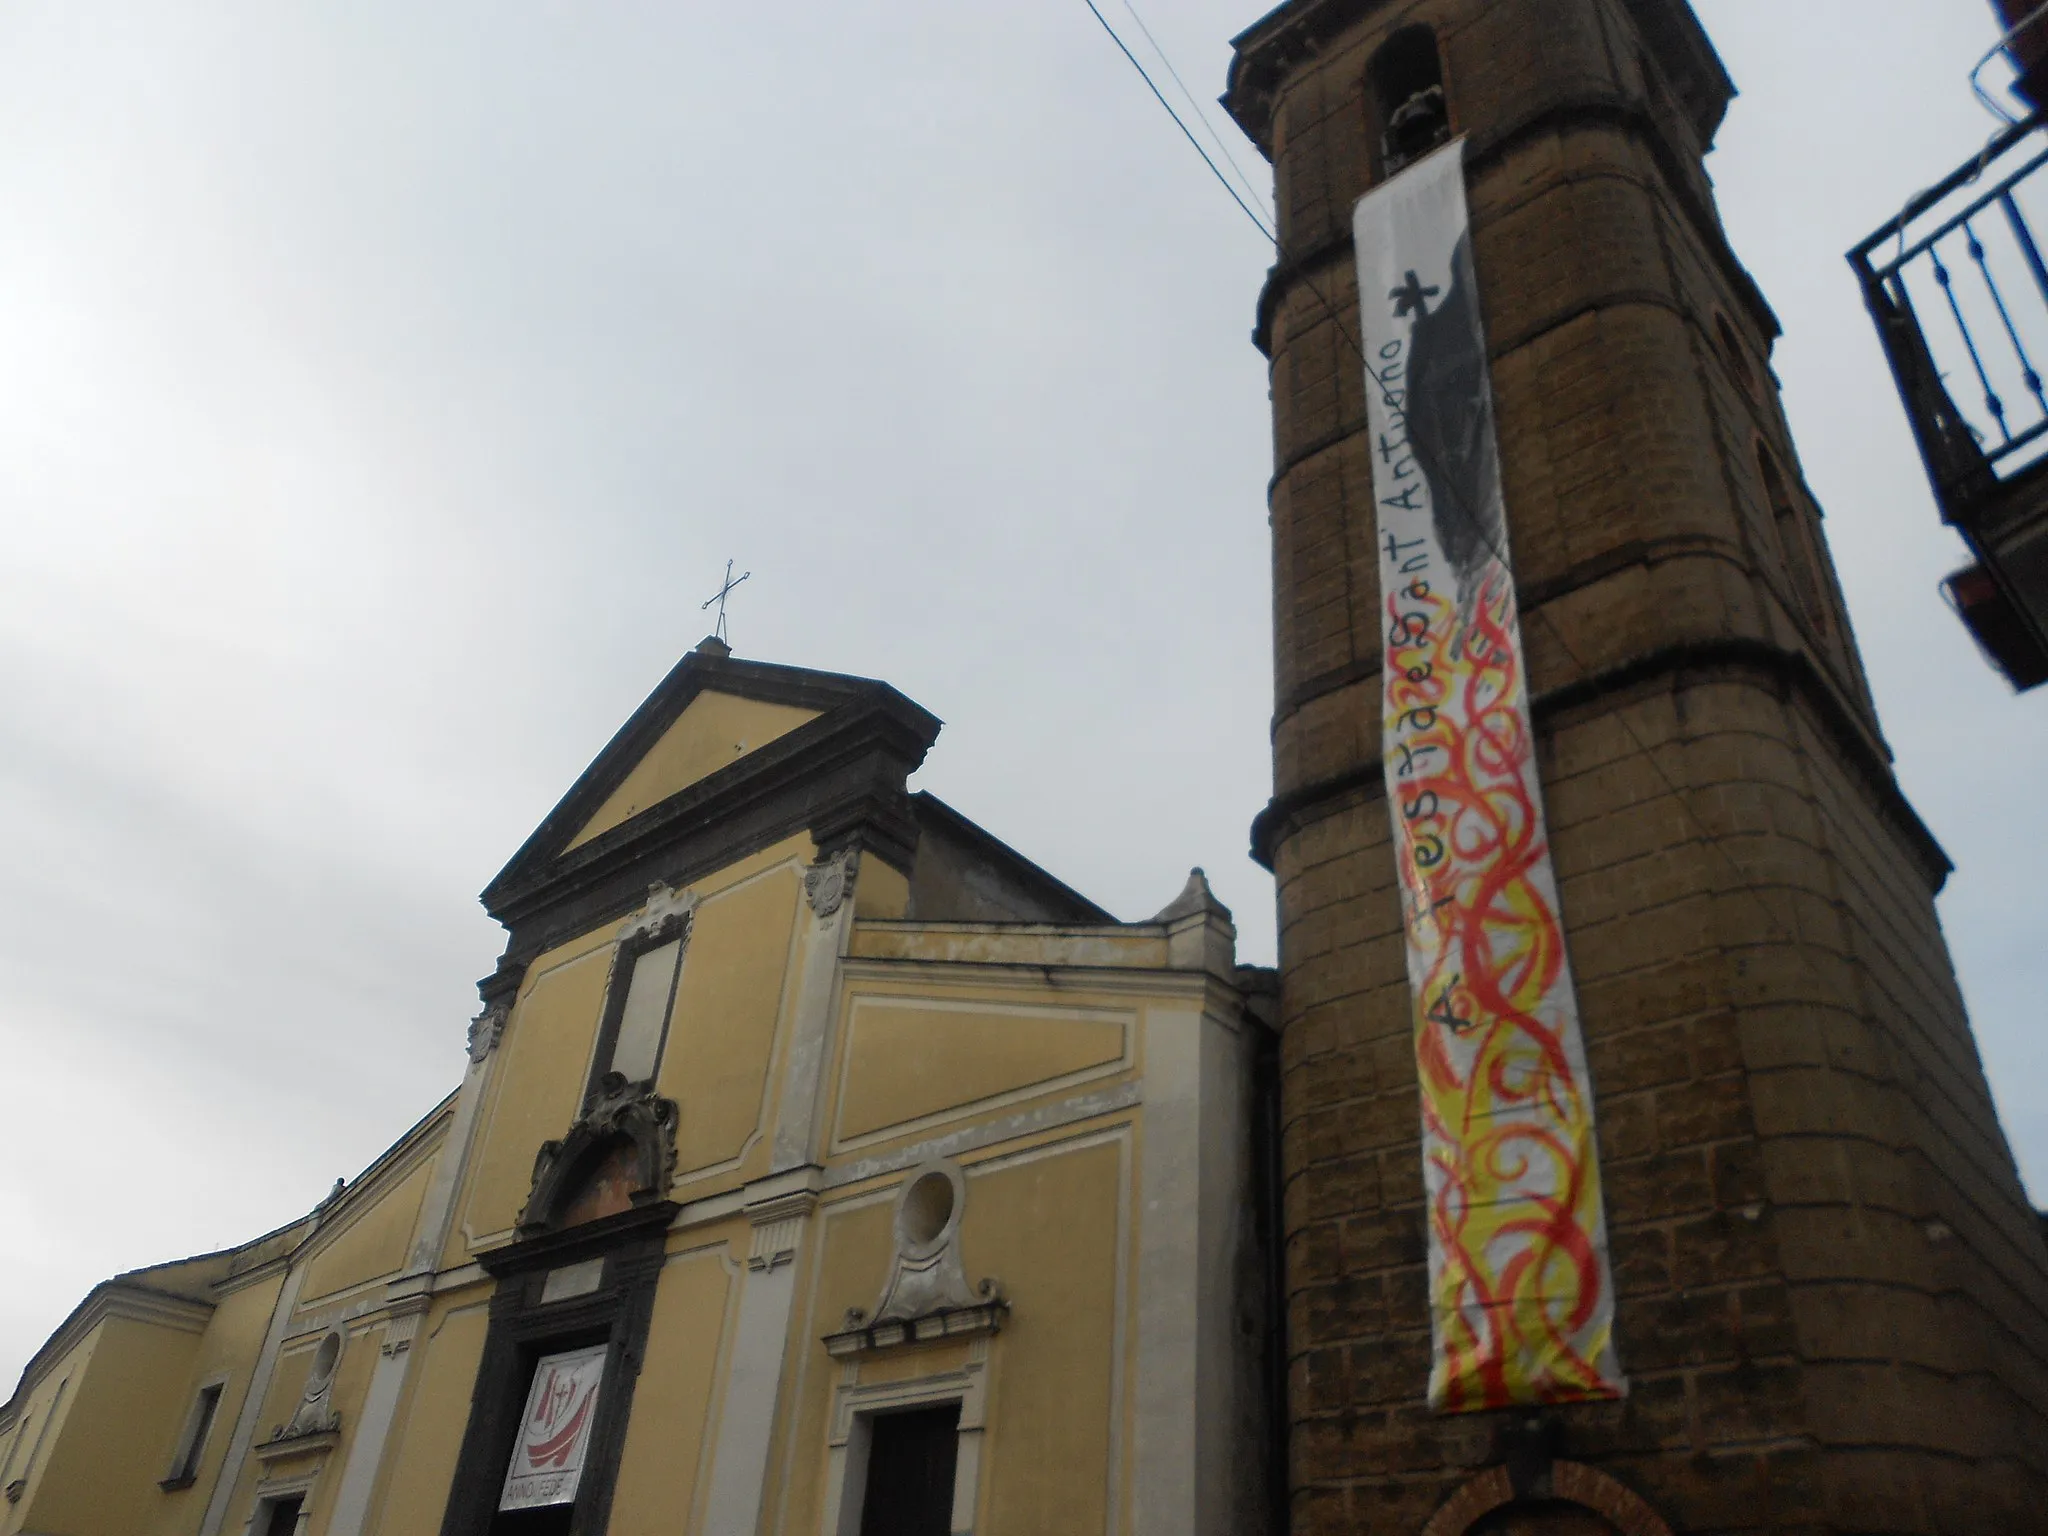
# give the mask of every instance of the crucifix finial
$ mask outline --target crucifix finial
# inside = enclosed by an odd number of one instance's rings
[[[732,591],[751,576],[750,570],[735,578],[732,573],[734,560],[728,559],[724,580],[719,590],[710,598],[700,605],[700,611],[709,610],[716,603],[717,613],[714,636],[722,642],[730,645],[726,614],[726,601]]]

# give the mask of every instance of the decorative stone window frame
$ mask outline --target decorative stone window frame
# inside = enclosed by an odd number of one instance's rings
[[[615,945],[603,1008],[586,1078],[584,1101],[587,1105],[603,1093],[618,1042],[638,957],[674,941],[680,944],[655,1048],[653,1075],[632,1081],[634,1087],[648,1091],[658,1077],[694,927],[695,893],[676,893],[659,884],[649,888],[648,900],[641,910],[622,924]]]
[[[479,1255],[479,1262],[497,1283],[489,1305],[487,1332],[470,1399],[470,1408],[440,1525],[441,1536],[484,1536],[498,1513],[499,1496],[524,1412],[528,1385],[537,1360],[550,1353],[602,1343],[608,1347],[603,1380],[574,1516],[576,1531],[604,1531],[608,1520],[638,1376],[646,1349],[667,1229],[679,1207],[666,1201],[640,1206],[561,1231],[550,1231]]]
[[[323,1333],[313,1351],[301,1397],[290,1420],[275,1427],[271,1436],[253,1449],[259,1459],[266,1462],[329,1450],[339,1441],[340,1417],[331,1404],[334,1384],[347,1344],[346,1330],[332,1326]]]
[[[942,1338],[999,1332],[1008,1314],[1009,1302],[999,1281],[987,1276],[971,1289],[965,1279],[959,1238],[968,1194],[964,1169],[950,1159],[932,1158],[912,1168],[897,1191],[893,1221],[894,1255],[874,1310],[849,1308],[842,1329],[823,1338],[829,1354],[837,1358]]]
[[[300,1474],[276,1477],[265,1477],[258,1482],[249,1516],[243,1527],[243,1536],[265,1536],[269,1516],[278,1504],[294,1496],[301,1497],[301,1503],[294,1529],[297,1536],[302,1536],[309,1530],[314,1501],[312,1492],[318,1483],[321,1469],[315,1468]]]
[[[991,1334],[983,1333],[971,1339],[967,1361],[959,1367],[908,1379],[860,1383],[860,1358],[847,1359],[834,1394],[828,1436],[828,1470],[821,1536],[859,1536],[874,1419],[894,1412],[959,1403],[953,1503],[949,1524],[951,1536],[970,1536],[974,1529],[983,1469],[983,1444],[992,1375]]]

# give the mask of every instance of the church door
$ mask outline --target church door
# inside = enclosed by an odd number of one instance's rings
[[[859,1536],[948,1536],[951,1526],[960,1407],[956,1402],[939,1407],[881,1415],[872,1420],[866,1487]]]

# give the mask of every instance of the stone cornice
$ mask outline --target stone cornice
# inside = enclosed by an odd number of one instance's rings
[[[634,909],[654,878],[676,886],[791,836],[809,832],[823,853],[857,845],[907,872],[919,834],[904,780],[922,761],[940,727],[939,719],[884,683],[865,679],[733,659],[701,649],[685,656],[628,721],[483,893],[485,909],[512,930],[511,970],[557,941]],[[816,710],[816,717],[575,847],[570,843],[656,741],[703,691]]]
[[[1773,690],[1806,703],[1837,749],[1843,763],[1870,795],[1874,807],[1914,856],[1933,892],[1939,890],[1954,865],[1898,787],[1883,751],[1808,654],[1756,639],[1728,638],[1674,644],[1542,693],[1531,700],[1531,715],[1539,722],[1604,697],[1660,679],[1678,677],[1690,686],[1721,676],[1747,676],[1767,682]],[[1271,871],[1279,844],[1328,808],[1350,797],[1376,798],[1384,793],[1382,763],[1375,757],[1341,773],[1276,796],[1251,824],[1251,855]]]
[[[214,1304],[117,1279],[98,1284],[35,1354],[25,1368],[14,1394],[0,1412],[10,1422],[18,1402],[102,1323],[113,1318],[193,1334],[203,1333],[214,1311]]]
[[[1290,69],[1315,56],[1389,0],[1287,0],[1231,40],[1233,56],[1221,105],[1268,158],[1272,149],[1272,118],[1281,82]],[[1711,43],[1684,0],[1624,0],[1650,50],[1674,84],[1703,146],[1711,144],[1735,88]]]

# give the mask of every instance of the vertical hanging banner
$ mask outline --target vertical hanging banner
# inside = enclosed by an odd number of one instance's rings
[[[536,1363],[527,1403],[499,1504],[501,1511],[574,1503],[589,1446],[607,1350],[603,1344],[583,1349],[546,1356]]]
[[[1613,1304],[1589,1081],[1541,804],[1514,585],[1508,564],[1499,454],[1465,195],[1462,140],[1404,170],[1357,203],[1354,223],[1379,546],[1384,637],[1383,761],[1402,898],[1421,1098],[1433,1346],[1429,1401],[1441,1413],[1612,1397],[1625,1390],[1612,1342]]]

